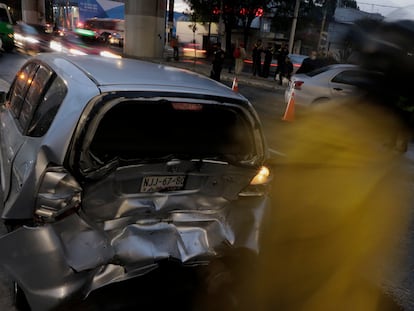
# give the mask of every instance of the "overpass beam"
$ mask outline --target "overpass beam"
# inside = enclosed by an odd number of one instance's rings
[[[166,27],[165,23],[166,7],[167,9],[166,0],[142,0],[138,1],[134,0],[125,0],[125,30],[124,53],[126,56],[143,58],[162,58],[165,42],[165,31]]]
[[[29,0],[23,0],[21,1],[22,9],[22,19],[25,23],[40,24],[45,24],[45,1],[43,0],[35,0],[37,1]]]

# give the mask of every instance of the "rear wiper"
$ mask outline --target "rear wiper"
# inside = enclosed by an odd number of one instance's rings
[[[162,163],[170,161],[174,159],[181,160],[190,160],[191,158],[192,157],[173,154],[168,154],[168,155],[157,157],[144,157],[130,158],[124,159],[126,158],[120,158],[121,162],[129,164],[133,163],[137,164],[146,163]]]
[[[120,161],[118,158],[114,158],[109,161],[104,163],[100,166],[95,168],[90,168],[86,170],[83,172],[86,178],[94,179],[98,179],[108,174],[113,171],[120,166]]]

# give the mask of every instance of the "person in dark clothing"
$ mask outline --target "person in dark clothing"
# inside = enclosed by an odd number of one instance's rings
[[[225,52],[223,51],[221,47],[221,43],[217,43],[216,48],[214,52],[214,56],[212,64],[212,68],[210,76],[213,80],[220,81],[221,72],[222,70],[225,56]]]
[[[277,63],[278,65],[275,74],[274,79],[277,80],[277,76],[279,73],[279,80],[282,81],[281,76],[280,78],[280,73],[284,71],[286,69],[284,68],[286,57],[288,56],[289,52],[289,51],[286,45],[284,43],[277,52]]]
[[[259,75],[257,76],[262,76],[261,67],[261,55],[263,51],[262,42],[259,38],[254,46],[252,51],[253,71],[253,76]]]
[[[273,58],[273,52],[274,52],[273,48],[271,44],[269,44],[267,48],[264,51],[265,55],[264,58],[263,69],[262,74],[264,78],[267,78],[269,75],[270,70],[271,62]]]
[[[321,66],[326,66],[334,64],[337,64],[338,62],[334,57],[332,53],[330,52],[328,52],[325,57],[322,58],[320,62],[321,62]]]
[[[179,59],[179,47],[178,36],[176,36],[171,38],[170,44],[173,49],[173,56],[174,60],[178,61]]]
[[[293,64],[288,56],[286,56],[285,59],[285,61],[283,65],[279,74],[279,84],[282,85],[283,83],[283,79],[284,77],[289,80],[290,80],[293,70]]]
[[[302,63],[300,67],[297,71],[296,73],[306,73],[311,71],[319,67],[320,67],[320,62],[318,62],[317,57],[317,53],[316,51],[312,51],[309,57],[305,58]]]

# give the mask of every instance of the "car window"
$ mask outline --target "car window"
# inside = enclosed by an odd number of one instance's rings
[[[40,65],[34,76],[26,95],[24,101],[19,118],[19,122],[23,129],[26,129],[31,119],[33,112],[34,112],[47,84],[53,73],[53,72],[44,66]]]
[[[332,80],[332,82],[345,84],[352,85],[356,85],[360,83],[357,83],[361,80],[362,76],[363,76],[361,71],[355,70],[345,70],[336,75]]]
[[[27,91],[29,87],[32,82],[32,78],[35,72],[37,65],[34,63],[29,63],[18,72],[8,94],[9,98],[10,106],[12,112],[16,118],[19,118],[24,99]]]
[[[49,128],[58,110],[66,95],[67,91],[66,85],[63,80],[56,76],[53,82],[43,98],[41,102],[36,109],[28,129],[27,135],[35,137],[39,137],[45,134]]]

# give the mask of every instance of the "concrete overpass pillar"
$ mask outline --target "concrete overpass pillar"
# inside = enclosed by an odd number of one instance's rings
[[[125,0],[125,32],[124,53],[126,56],[146,58],[162,57],[165,43],[165,31],[166,27],[165,23],[166,7],[166,0],[142,0],[138,1],[134,0]]]
[[[22,20],[27,23],[38,24],[45,24],[45,1],[43,0],[23,0],[21,1],[22,9]]]

